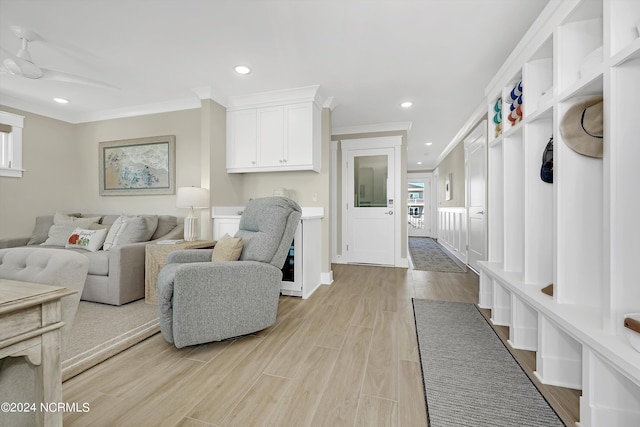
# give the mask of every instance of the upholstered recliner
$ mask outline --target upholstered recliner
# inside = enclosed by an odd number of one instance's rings
[[[179,348],[186,346],[222,340],[255,332],[275,324],[282,277],[282,269],[301,216],[301,209],[297,203],[287,198],[275,196],[251,200],[247,205],[241,217],[239,229],[235,236],[242,239],[243,246],[239,261],[212,262],[212,250],[201,249],[172,252],[168,258],[168,263],[158,275],[158,290],[161,332],[166,340]]]
[[[88,258],[78,253],[61,249],[46,249],[45,248],[20,248],[0,249],[0,278],[13,280],[30,282],[63,287],[76,291],[75,294],[61,298],[61,320],[65,323],[61,330],[61,351],[68,339],[83,290],[88,270],[89,263]],[[35,370],[23,357],[15,358],[10,357],[0,360],[0,402],[35,402]],[[5,427],[12,426],[33,426],[36,421],[34,413],[20,413],[0,412],[0,425]]]

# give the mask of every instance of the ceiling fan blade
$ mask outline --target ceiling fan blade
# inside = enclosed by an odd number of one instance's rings
[[[112,89],[118,89],[117,87],[108,83],[72,74],[68,73],[51,70],[43,68],[42,80],[43,79],[58,81],[76,84],[88,85],[105,88]]]
[[[31,79],[38,79],[42,77],[43,73],[41,69],[34,64],[28,61],[23,60],[19,58],[14,59],[12,58],[7,58],[3,60],[3,64],[4,68],[8,70],[9,73],[19,76]]]
[[[32,62],[28,60],[13,54],[2,48],[0,48],[2,52],[2,66],[11,74],[21,76],[26,78],[35,79],[42,77],[43,73],[39,67]]]
[[[51,36],[44,37],[32,30],[25,27],[17,26],[11,26],[11,29],[17,38],[26,40],[30,42],[39,42],[45,44],[50,49],[74,58],[83,62],[88,62],[95,59],[97,57],[94,53],[66,40],[52,38]]]

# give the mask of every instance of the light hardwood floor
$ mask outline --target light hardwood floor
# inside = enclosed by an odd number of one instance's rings
[[[64,402],[89,403],[90,410],[85,413],[66,413],[64,426],[384,426],[427,426],[422,380],[411,301],[411,297],[478,303],[478,277],[473,273],[442,273],[370,266],[333,265],[334,284],[322,287],[307,300],[281,296],[277,323],[263,332],[231,341],[215,343],[177,350],[158,334],[63,383]]]

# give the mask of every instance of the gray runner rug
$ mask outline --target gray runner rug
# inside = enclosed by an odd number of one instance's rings
[[[413,299],[414,313],[422,368],[428,419],[431,427],[452,426],[488,426],[495,427],[534,426],[547,427],[564,425],[482,315],[474,304],[440,301]]]
[[[409,247],[411,258],[413,262],[413,268],[417,270],[449,272],[467,272],[466,266],[447,251],[433,239],[426,237],[409,237]]]

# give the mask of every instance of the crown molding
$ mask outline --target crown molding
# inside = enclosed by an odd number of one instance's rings
[[[3,95],[0,103],[3,105],[58,120],[75,124],[147,115],[152,114],[200,108],[201,104],[199,100],[195,97],[160,102],[119,108],[115,109],[90,112],[83,112],[63,111],[59,108],[51,107],[47,107],[36,103],[32,103],[7,95]]]
[[[354,126],[332,127],[332,135],[346,135],[350,134],[373,133],[381,132],[402,131],[409,131],[412,125],[412,122],[394,122],[375,124]]]
[[[276,90],[243,95],[231,96],[228,99],[227,106],[228,110],[250,108],[258,108],[263,106],[311,101],[316,102],[320,107],[324,107],[324,101],[321,97],[319,91],[319,85],[312,85],[303,87],[280,90]]]
[[[203,87],[190,88],[198,97],[201,101],[206,99],[210,99],[224,107],[227,107],[228,100],[225,96],[215,93],[211,86],[201,86]]]
[[[194,97],[133,106],[132,106],[86,113],[80,116],[77,123],[81,123],[132,117],[161,113],[200,108],[201,104],[199,100]]]

